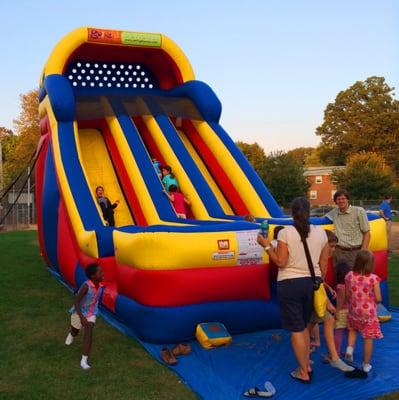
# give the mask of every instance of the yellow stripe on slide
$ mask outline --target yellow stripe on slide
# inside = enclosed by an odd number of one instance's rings
[[[244,173],[239,165],[225,145],[207,122],[193,120],[192,122],[203,140],[216,156],[221,166],[240,195],[250,213],[258,217],[270,217],[269,213],[253,186]]]
[[[235,215],[229,204],[222,193],[202,160],[185,134],[181,130],[177,130],[179,136],[198,168],[214,194],[223,210],[226,215]]]
[[[114,211],[115,226],[133,225],[134,223],[123,193],[121,189],[112,163],[103,138],[101,132],[95,129],[80,129],[78,133],[79,144],[82,160],[82,167],[85,171],[85,175],[92,193],[95,193],[96,186],[104,186],[105,196],[109,198],[112,204],[117,200],[121,201]],[[96,203],[99,213],[102,216],[101,210],[96,201]]]

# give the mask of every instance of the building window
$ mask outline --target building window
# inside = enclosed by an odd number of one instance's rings
[[[317,191],[315,190],[311,190],[310,193],[310,199],[317,199]]]
[[[331,190],[331,198],[334,199],[334,196],[337,190]]]
[[[322,184],[323,180],[323,177],[321,176],[316,176],[315,181],[316,184]]]

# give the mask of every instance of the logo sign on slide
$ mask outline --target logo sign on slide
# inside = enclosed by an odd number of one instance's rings
[[[97,29],[93,28],[89,28],[88,31],[88,39],[90,42],[111,43],[117,44],[121,44],[121,31],[113,30]]]
[[[228,239],[223,239],[225,240],[220,240],[216,241],[218,242],[218,249],[221,250],[229,250],[230,248],[230,244]]]
[[[161,47],[162,42],[162,38],[161,34],[149,33],[138,32],[124,31],[89,28],[88,31],[88,41],[91,42],[107,43],[116,44],[121,44],[137,46],[150,47]]]
[[[161,35],[159,34],[146,33],[134,32],[128,32],[124,31],[122,34],[122,44],[126,44],[138,46],[155,47],[161,47]]]

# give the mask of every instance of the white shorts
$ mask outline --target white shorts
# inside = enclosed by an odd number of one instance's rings
[[[71,326],[76,329],[80,330],[82,328],[82,324],[79,316],[76,312],[71,314]],[[88,316],[87,321],[93,323],[93,325],[96,321],[96,315],[93,315],[89,317]]]

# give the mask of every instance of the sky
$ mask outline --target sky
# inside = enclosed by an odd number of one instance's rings
[[[0,104],[0,125],[13,129],[13,121],[19,114],[19,95],[36,87],[43,67],[55,44],[70,31],[81,26],[163,33],[175,41],[183,50],[192,64],[196,78],[210,85],[221,101],[223,109],[221,123],[233,139],[250,143],[257,142],[267,151],[286,150],[303,146],[316,146],[320,141],[314,130],[322,123],[324,109],[329,102],[333,102],[339,91],[344,90],[355,82],[374,75],[384,76],[390,86],[399,86],[399,2],[395,0],[340,0],[320,1],[248,0],[244,1],[206,0],[199,1],[175,0],[156,0],[139,2],[134,0],[58,1],[53,0],[41,1],[1,1],[0,10],[2,21],[0,25],[1,45],[0,75],[1,79]]]

